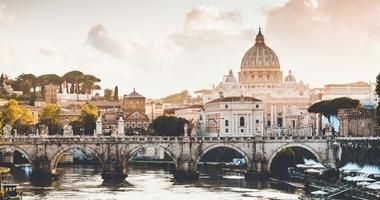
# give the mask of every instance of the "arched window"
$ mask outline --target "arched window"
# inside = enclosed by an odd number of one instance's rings
[[[240,117],[240,126],[245,126],[245,121],[244,117]]]

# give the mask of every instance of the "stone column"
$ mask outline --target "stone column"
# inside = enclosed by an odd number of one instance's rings
[[[193,157],[191,155],[191,148],[190,141],[189,137],[184,137],[183,141],[182,150],[182,154],[180,154],[178,160],[177,158],[176,168],[173,174],[176,179],[196,179],[199,177],[199,173],[197,169],[197,164]]]
[[[124,121],[122,117],[120,117],[118,121],[118,136],[125,136],[124,129]]]
[[[47,158],[46,155],[39,155],[35,157],[34,157],[31,163],[32,172],[31,177],[31,179],[42,181],[40,180],[51,180],[57,177],[58,176],[58,172],[55,170],[51,171],[50,168],[50,162]]]
[[[126,168],[126,163],[124,162],[124,158],[122,154],[122,152],[120,152],[117,144],[107,144],[106,148],[105,146],[106,151],[104,161],[104,166],[103,171],[101,175],[103,180],[123,180],[128,176]]]
[[[97,121],[96,122],[96,135],[102,135],[102,124],[101,117],[98,117]]]

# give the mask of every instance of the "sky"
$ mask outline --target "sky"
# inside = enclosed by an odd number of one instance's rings
[[[232,69],[236,76],[244,53],[252,46],[259,27],[261,27],[267,44],[276,52],[284,75],[291,69],[297,80],[309,83],[311,87],[320,87],[329,83],[343,83],[360,81],[373,82],[380,71],[380,0],[254,0],[156,0],[152,1],[144,0],[135,1],[125,0],[0,0],[0,71],[14,78],[23,73],[33,73],[37,75],[52,73],[61,75],[71,70],[78,70],[95,75],[101,79],[101,89],[118,87],[121,95],[129,93],[134,89],[148,98],[159,98],[184,90],[210,89],[221,81],[223,75]]]

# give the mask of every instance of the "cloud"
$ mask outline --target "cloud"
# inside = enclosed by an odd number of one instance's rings
[[[6,5],[2,4],[0,4],[0,24],[9,24],[13,23],[15,19],[15,15],[10,11]]]
[[[266,10],[267,18],[265,33],[270,37],[269,42],[280,54],[280,63],[290,66],[293,66],[313,82],[320,82],[319,78],[324,74],[324,81],[335,82],[343,82],[349,79],[354,80],[363,79],[368,80],[376,70],[374,66],[379,66],[380,48],[380,8],[380,2],[376,0],[359,1],[355,0],[290,0],[281,6]],[[319,73],[321,76],[314,76]]]
[[[219,45],[228,42],[239,40],[246,39],[245,30],[241,30],[241,24],[243,20],[242,15],[238,12],[234,11],[230,12],[222,12],[212,7],[198,6],[194,6],[187,14],[184,23],[183,27],[178,31],[171,33],[168,37],[168,42],[186,48],[191,48],[209,45]]]
[[[126,50],[122,43],[115,40],[108,35],[107,31],[103,25],[99,24],[90,28],[89,32],[88,32],[86,44],[87,44],[105,54],[106,54],[117,57],[121,57],[125,56]]]

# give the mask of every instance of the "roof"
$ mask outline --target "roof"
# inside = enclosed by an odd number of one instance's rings
[[[124,98],[145,98],[145,97],[135,91],[135,90],[134,88],[133,92],[128,95],[124,95]]]
[[[209,103],[208,101],[208,105],[210,103],[227,102],[232,102],[245,101],[258,102],[262,102],[262,100],[256,99],[258,98],[243,96],[235,96],[231,97],[224,97],[210,101]]]

